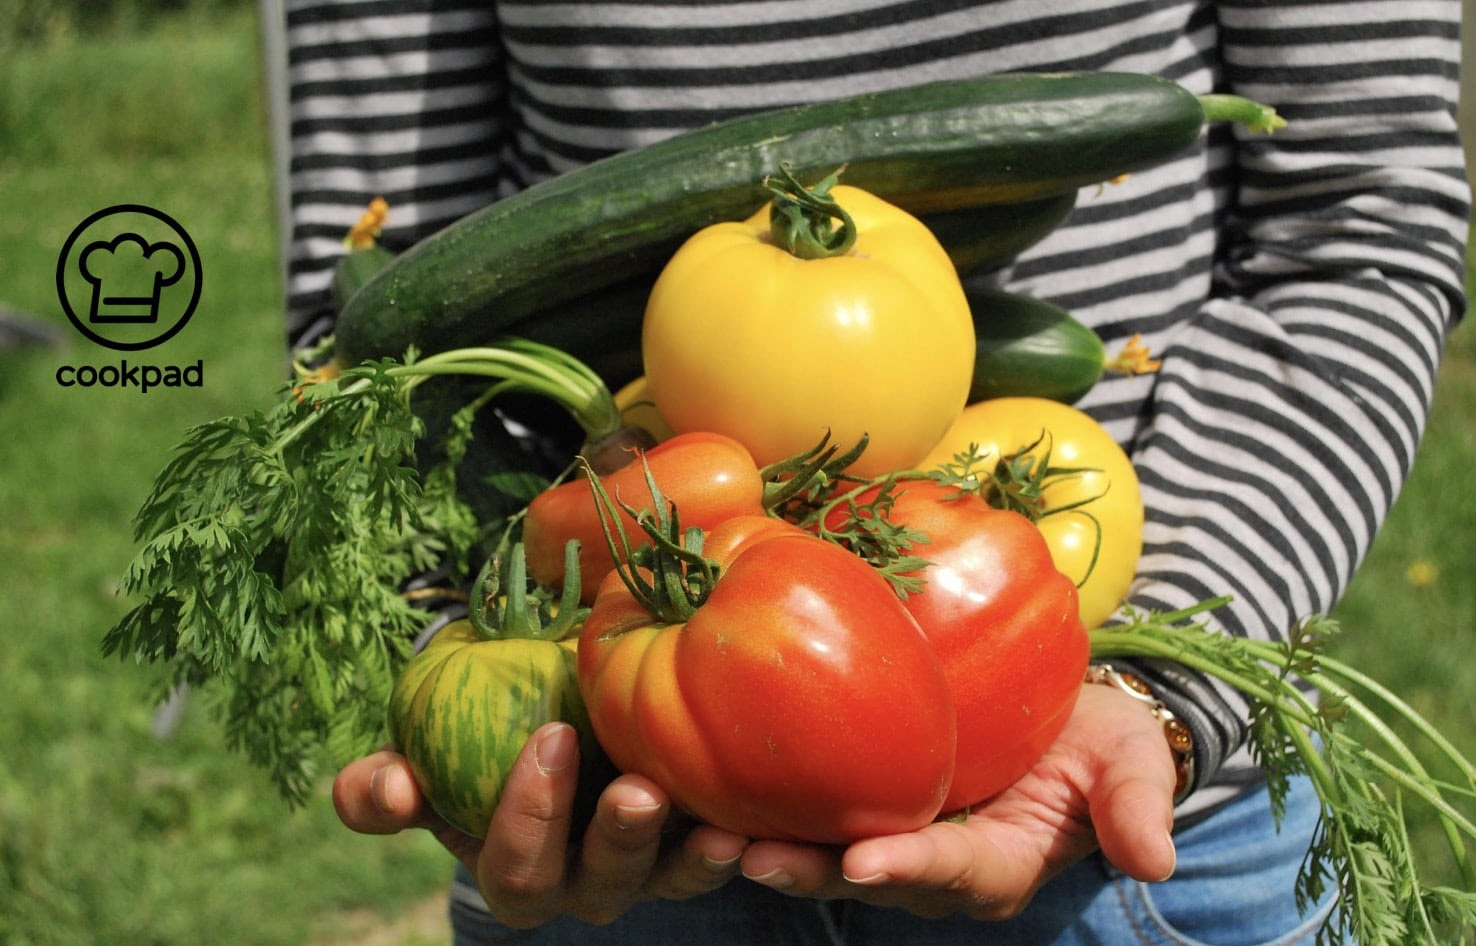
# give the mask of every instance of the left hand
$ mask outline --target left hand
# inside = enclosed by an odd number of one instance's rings
[[[1019,914],[1046,880],[1099,848],[1116,867],[1135,879],[1152,882],[1166,879],[1175,869],[1175,852],[1170,833],[1173,821],[1174,764],[1159,721],[1129,696],[1102,685],[1085,685],[1067,728],[1033,770],[1006,791],[973,808],[963,822],[938,821],[911,833],[862,840],[843,849],[776,841],[753,841],[742,855],[741,870],[749,878],[794,895],[822,898],[851,898],[935,918],[961,912],[982,920],[1006,919]]]
[[[417,827],[427,829],[474,874],[489,909],[502,923],[517,928],[533,928],[565,913],[590,923],[609,923],[634,904],[652,898],[683,899],[718,888],[736,874],[745,839],[713,827],[675,818],[665,794],[648,779],[622,774],[602,791],[593,819],[574,844],[573,804],[579,776],[578,737],[569,723],[548,723],[532,735],[515,762],[485,838],[474,838],[453,827],[433,811],[418,788],[406,758],[387,749],[348,763],[338,774],[333,787],[334,804],[343,823],[359,833],[390,834]]]

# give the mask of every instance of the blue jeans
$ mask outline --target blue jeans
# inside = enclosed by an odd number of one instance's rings
[[[465,872],[459,875],[451,909],[456,946],[523,943],[532,946],[677,946],[681,944],[760,946],[896,946],[962,944],[997,946],[1293,946],[1311,944],[1332,906],[1331,897],[1304,916],[1295,908],[1294,882],[1316,824],[1319,805],[1309,783],[1294,782],[1281,832],[1275,830],[1265,789],[1247,793],[1200,822],[1175,834],[1179,860],[1174,876],[1166,882],[1146,885],[1124,877],[1096,856],[1079,863],[1044,886],[1020,917],[1005,922],[986,922],[957,917],[926,921],[904,911],[878,908],[851,901],[816,901],[790,897],[740,878],[705,896],[681,902],[657,901],[639,905],[610,926],[593,926],[563,918],[532,931],[507,930],[470,902],[475,890]]]

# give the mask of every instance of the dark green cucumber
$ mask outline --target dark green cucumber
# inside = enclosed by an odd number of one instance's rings
[[[967,291],[976,329],[977,353],[969,402],[1008,396],[1029,396],[1049,398],[1070,404],[1078,400],[1101,378],[1107,360],[1103,343],[1096,333],[1065,310],[1041,299],[994,289],[971,288]]]
[[[654,279],[653,273],[642,275],[541,311],[508,327],[507,334],[525,338],[555,347],[580,360],[602,378],[611,390],[615,390],[642,373],[641,334],[645,307]]]
[[[340,259],[335,268],[332,286],[333,299],[337,310],[341,311],[353,295],[393,261],[395,255],[375,242],[369,246],[349,248]]]
[[[1026,201],[965,207],[921,214],[920,218],[944,246],[961,277],[978,275],[1001,267],[1054,231],[1069,215],[1076,203],[1077,191],[1071,190],[1063,193]]]
[[[761,181],[786,162],[802,180],[814,180],[844,165],[843,182],[871,191],[917,214],[1054,196],[1165,161],[1194,142],[1208,117],[1198,98],[1172,81],[1145,75],[1093,72],[1001,75],[957,80],[760,113],[700,128],[560,175],[469,215],[405,252],[350,299],[337,326],[338,357],[347,363],[378,356],[400,356],[412,345],[423,351],[443,350],[496,334],[537,312],[659,267],[685,237],[708,224],[749,214],[767,198]]]

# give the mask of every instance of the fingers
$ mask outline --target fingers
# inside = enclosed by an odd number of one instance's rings
[[[670,809],[665,795],[651,781],[635,776],[623,776],[608,786],[601,796],[593,819],[586,832],[570,887],[570,911],[589,922],[604,923],[614,920],[639,899],[660,854],[663,827]]]
[[[423,826],[423,800],[405,757],[388,750],[383,750],[349,763],[335,777],[332,794],[335,808],[342,822],[351,829],[364,834],[391,834],[412,827]]]
[[[535,732],[511,771],[475,872],[490,910],[506,925],[530,929],[564,913],[595,924],[612,921],[635,903],[653,896],[680,898],[711,890],[734,875],[745,839],[705,825],[694,828],[672,852],[663,851],[671,805],[666,795],[652,781],[636,775],[621,775],[602,791],[594,816],[575,849],[571,849],[572,805],[578,778],[578,736],[567,724],[551,724]]]
[[[976,865],[990,865],[1008,870],[1009,865],[984,829],[967,834],[959,825],[944,823],[931,825],[910,834],[873,839],[856,844],[846,851],[841,863],[842,873],[847,880],[858,885],[873,887],[889,884],[924,887],[948,891],[966,890],[971,883],[983,882]],[[999,881],[1002,886],[1008,883],[1000,876]]]
[[[1164,737],[1163,723],[1140,703],[1111,687],[1085,686],[1079,703],[1088,705],[1087,715],[1102,728],[1086,741],[1093,749],[1083,754],[1079,782],[1100,852],[1116,867],[1138,881],[1161,882],[1173,873],[1176,857],[1170,831],[1173,824],[1173,797],[1176,779],[1174,758]]]
[[[586,832],[568,891],[567,911],[588,922],[605,923],[614,920],[636,903],[650,898],[683,899],[718,888],[737,873],[738,861],[747,840],[711,826],[697,825],[684,835],[668,832],[671,807],[666,795],[652,782],[640,776],[626,775],[617,778],[602,794],[594,818]]]
[[[829,847],[774,841],[756,841],[746,848],[740,862],[741,872],[747,878],[781,892],[824,899],[846,897],[851,886],[843,879],[838,852]]]
[[[652,894],[669,899],[684,899],[717,889],[739,873],[741,858],[749,842],[746,838],[712,826],[700,824],[691,829],[674,855],[663,859],[649,886]]]
[[[963,911],[979,919],[1003,919],[1020,912],[1041,882],[1041,857],[1014,856],[994,841],[988,822],[968,826],[943,822],[907,834],[867,839],[844,850],[755,841],[741,860],[744,876],[783,892],[808,897],[858,899],[875,905],[901,907],[923,917],[939,917]],[[1006,836],[1016,831],[1007,827]]]
[[[1065,819],[1021,820],[1017,814],[1002,812],[1003,817],[972,815],[965,823],[937,822],[910,834],[863,841],[846,850],[841,865],[843,876],[862,890],[855,896],[873,902],[901,905],[923,916],[939,916],[959,912],[984,920],[1003,920],[1015,916],[1029,904],[1042,884],[1068,865],[1087,855],[1094,847],[1090,832]]]
[[[335,807],[342,822],[351,829],[366,834],[392,834],[408,828],[423,828],[431,832],[448,851],[469,867],[474,867],[481,845],[479,840],[463,833],[438,816],[425,801],[405,757],[391,750],[382,750],[347,764],[335,778],[332,794]]]
[[[602,792],[592,822],[573,846],[573,804],[579,778],[578,733],[566,723],[553,723],[536,730],[513,765],[484,843],[454,830],[428,808],[404,756],[386,749],[350,763],[339,772],[333,787],[334,804],[344,825],[361,833],[388,834],[414,827],[428,828],[474,872],[490,910],[504,923],[515,928],[531,928],[565,913],[596,924],[611,921],[638,901],[656,896],[679,900],[715,889],[734,876],[747,839],[710,826],[695,825],[681,837],[665,831],[672,808],[666,795],[651,781],[631,774],[617,778]]]
[[[481,889],[491,911],[507,925],[519,928],[534,927],[560,913],[565,877],[565,862],[572,818],[572,805],[578,777],[578,735],[567,723],[550,723],[538,729],[523,747],[507,779],[475,870]]]
[[[1175,857],[1172,837],[1174,766],[1159,721],[1134,699],[1104,687],[1087,687],[1069,727],[1034,770],[1003,793],[976,807],[964,822],[938,822],[906,834],[864,840],[837,854],[833,849],[757,841],[744,852],[741,871],[751,879],[790,894],[828,898],[849,897],[880,905],[899,906],[928,917],[960,911],[981,919],[1005,919],[1022,911],[1042,884],[1098,847],[1115,866],[1134,878],[1150,882],[1164,879],[1173,872]]]

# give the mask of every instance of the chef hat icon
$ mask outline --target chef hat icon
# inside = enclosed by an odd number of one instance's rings
[[[184,255],[179,247],[167,241],[150,243],[137,233],[121,233],[109,241],[95,241],[84,248],[79,259],[80,274],[93,286],[88,320],[97,323],[152,323],[158,320],[161,291],[179,280],[185,272]]]

